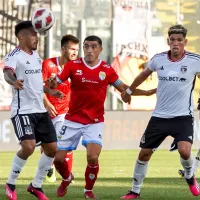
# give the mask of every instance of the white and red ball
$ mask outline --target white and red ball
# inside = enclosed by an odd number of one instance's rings
[[[54,24],[55,20],[55,17],[53,13],[50,9],[46,8],[40,8],[36,10],[35,9],[34,13],[33,13],[31,18],[32,24],[35,29],[38,33],[44,33],[48,31]]]

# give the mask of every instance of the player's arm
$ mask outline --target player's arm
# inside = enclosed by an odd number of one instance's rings
[[[4,68],[3,73],[4,71],[4,78],[7,83],[11,85],[16,89],[21,90],[23,89],[23,82],[25,81],[21,80],[17,80],[15,76],[14,75],[13,70],[9,68]]]
[[[145,68],[134,80],[129,88],[125,89],[127,90],[121,94],[122,99],[125,103],[129,102],[130,96],[135,93],[139,93],[138,92],[138,91],[136,92],[136,88],[146,80],[149,76],[150,75],[151,75],[153,71],[152,72],[149,68]],[[155,88],[153,91],[154,93]]]
[[[44,95],[44,100],[43,98],[45,108],[46,108],[50,116],[54,117],[58,114],[55,108],[48,99],[45,93]]]
[[[64,95],[61,91],[57,90],[53,89],[55,90],[49,88],[45,86],[43,86],[44,92],[45,93],[55,97],[63,98]]]
[[[135,89],[131,95],[134,96],[148,96],[152,95],[156,93],[156,87],[155,89],[147,90]],[[126,90],[128,87],[128,85],[124,84],[121,80],[120,83],[118,85],[114,85],[115,88],[121,93],[125,91],[126,91]]]

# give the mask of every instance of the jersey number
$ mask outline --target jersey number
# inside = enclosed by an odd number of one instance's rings
[[[22,117],[24,125],[30,125],[30,121],[28,116],[26,115],[22,116]]]
[[[59,133],[61,134],[59,135],[64,135],[67,128],[68,127],[63,125]]]

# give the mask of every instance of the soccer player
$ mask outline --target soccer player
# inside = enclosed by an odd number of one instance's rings
[[[192,169],[193,159],[191,155],[191,148],[193,141],[193,104],[192,93],[194,86],[196,74],[200,72],[200,56],[189,52],[185,51],[185,47],[187,43],[186,34],[187,36],[187,29],[181,25],[174,25],[168,29],[168,44],[171,50],[156,55],[150,60],[147,66],[135,79],[130,87],[122,95],[123,102],[128,102],[131,94],[135,91],[135,88],[139,86],[153,71],[157,71],[158,79],[159,80],[157,90],[157,102],[154,111],[140,142],[141,149],[135,165],[132,188],[130,192],[120,199],[135,199],[140,197],[140,192],[143,181],[146,175],[149,161],[153,153],[165,139],[167,136],[171,135],[177,143],[181,163],[185,171],[185,179],[189,186],[191,192],[194,196],[198,196],[200,194],[199,185],[194,177]]]
[[[52,76],[56,76],[63,68],[64,66],[68,61],[77,59],[79,48],[79,39],[72,35],[66,35],[62,37],[61,42],[61,56],[59,57],[55,57],[44,60],[42,66],[43,80],[45,81]],[[57,134],[58,135],[64,121],[65,114],[67,113],[69,104],[70,90],[70,84],[68,80],[66,80],[66,81],[59,85],[56,89],[61,91],[66,94],[63,98],[58,100],[58,99],[59,98],[48,95],[44,95],[44,103],[46,108],[50,115]],[[55,169],[53,165],[46,176],[46,180],[49,182],[56,182]],[[72,151],[70,151],[66,154],[65,158],[68,162],[69,170],[71,171],[72,169],[73,155]],[[46,86],[48,87],[47,83]]]
[[[15,187],[17,179],[27,160],[32,154],[34,151],[36,142],[40,141],[44,151],[42,154],[38,164],[38,168],[34,179],[27,188],[27,191],[36,196],[38,200],[48,200],[41,187],[44,179],[53,162],[57,149],[57,139],[55,130],[49,115],[44,106],[43,101],[44,92],[43,91],[42,66],[42,60],[36,51],[38,43],[38,36],[32,25],[31,21],[23,21],[15,26],[15,34],[20,44],[12,51],[5,56],[4,65],[4,76],[6,81],[12,86],[13,92],[13,97],[11,105],[11,117],[15,132],[16,135],[21,145],[21,150],[18,151],[14,158],[9,176],[5,186],[6,196],[9,200],[17,200],[17,196]],[[44,87],[45,92],[50,92],[50,94],[56,94],[55,90],[50,90]]]
[[[56,156],[54,163],[57,170],[59,172],[63,179],[57,190],[57,196],[61,197],[65,195],[67,191],[67,188],[74,178],[73,174],[68,169],[68,165],[64,158],[67,152],[76,149],[82,135],[82,144],[86,147],[87,153],[87,166],[85,172],[85,181],[84,196],[88,199],[97,199],[92,190],[97,178],[99,170],[99,165],[98,158],[100,154],[102,146],[103,131],[104,125],[104,102],[106,97],[106,93],[108,85],[112,85],[120,92],[124,91],[127,87],[120,79],[112,67],[108,64],[100,59],[99,56],[102,51],[102,40],[96,36],[89,36],[85,38],[83,45],[84,53],[84,58],[80,58],[76,60],[68,62],[64,67],[63,71],[56,78],[49,80],[49,84],[54,87],[70,78],[71,80],[71,93],[69,105],[69,109],[65,117],[65,121],[59,134],[58,144],[59,150]],[[136,95],[149,95],[154,94],[156,90],[154,89],[149,91],[135,90],[133,94]]]

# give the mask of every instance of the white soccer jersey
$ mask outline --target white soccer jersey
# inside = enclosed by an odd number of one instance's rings
[[[12,117],[16,115],[16,114],[20,114],[39,113],[46,112],[46,110],[43,103],[43,97],[44,93],[43,90],[42,67],[42,61],[40,57],[37,52],[33,51],[32,50],[32,54],[29,54],[20,49],[16,47],[13,51],[6,55],[4,61],[4,68],[8,68],[12,69],[15,75],[18,80],[24,80],[24,89],[22,90],[17,90],[13,88],[13,97],[11,105],[11,115]]]
[[[156,106],[152,115],[156,117],[167,118],[171,118],[179,116],[184,116],[189,115],[193,116],[193,100],[192,93],[194,86],[195,82],[196,74],[200,72],[200,55],[191,53],[186,51],[183,56],[179,61],[173,61],[169,59],[168,52],[162,52],[164,53],[157,54],[150,60],[147,66],[151,71],[157,71],[158,82],[157,93],[156,92],[157,97],[157,101]]]

